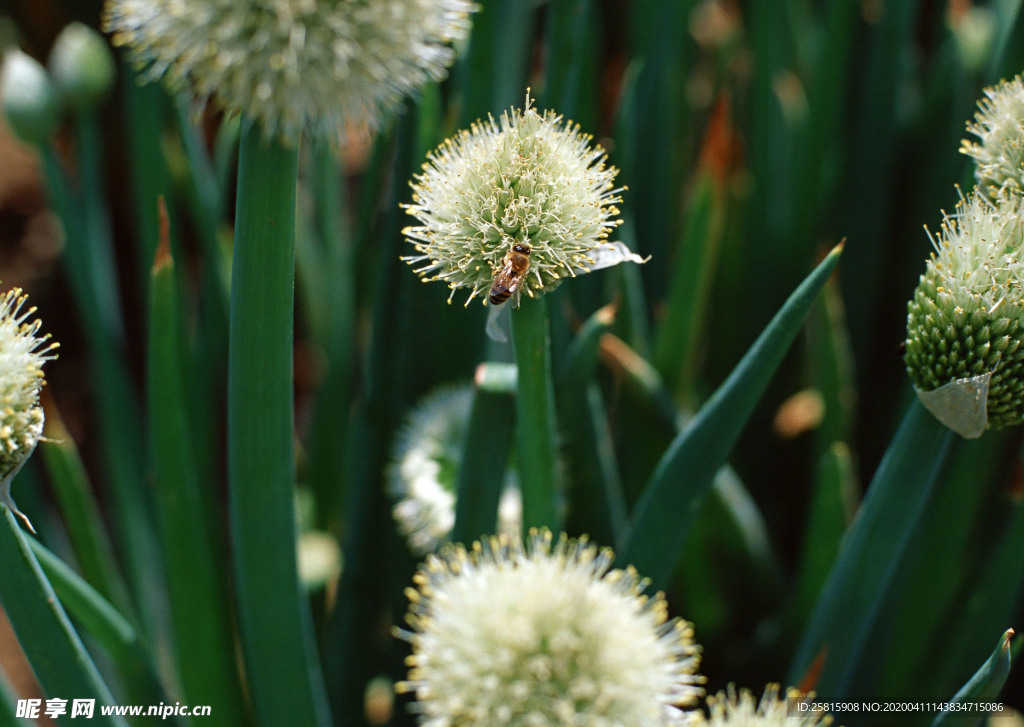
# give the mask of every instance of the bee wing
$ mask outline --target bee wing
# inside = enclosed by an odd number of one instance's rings
[[[509,271],[514,273],[509,275],[504,279],[507,281],[506,288],[510,294],[514,293],[518,288],[520,284],[526,276],[525,272],[519,272]]]
[[[510,317],[508,311],[511,306],[505,305],[492,306],[488,306],[488,312],[485,330],[487,336],[492,340],[499,343],[508,343],[508,332],[510,328]]]

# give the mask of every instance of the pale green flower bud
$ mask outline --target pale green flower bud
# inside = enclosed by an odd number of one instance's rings
[[[18,287],[0,296],[0,502],[21,518],[30,530],[34,530],[27,517],[18,510],[11,496],[11,482],[42,438],[44,415],[39,396],[44,380],[42,366],[45,361],[55,358],[56,343],[46,344],[49,335],[39,336],[40,320],[26,322],[36,309],[21,310],[27,298]]]
[[[426,555],[447,540],[454,524],[458,474],[462,466],[464,444],[473,402],[473,386],[446,386],[431,392],[408,414],[394,444],[388,474],[388,491],[395,503],[393,514],[400,531],[407,541],[410,551],[417,555]],[[495,474],[504,480],[503,493],[499,506],[498,531],[510,535],[521,531],[521,497],[515,472],[508,468],[495,466]]]
[[[974,71],[981,69],[991,56],[997,29],[997,14],[989,7],[964,4],[954,11],[954,3],[950,3],[950,27],[961,62],[965,67]]]
[[[938,239],[931,237],[935,248],[909,304],[905,364],[922,403],[950,428],[968,438],[979,437],[986,428],[999,428],[1024,421],[1024,290],[1024,221],[1021,216],[1024,199],[1006,197],[993,202],[976,192],[958,203],[955,214],[944,219]]]
[[[81,23],[75,22],[65,27],[58,36],[50,54],[48,65],[55,82],[67,100],[71,108],[77,112],[88,111],[99,105],[112,89],[115,76],[115,65],[113,55],[104,37],[91,28]]]
[[[1001,194],[1024,195],[1024,83],[1019,75],[1010,81],[1005,81],[984,90],[985,98],[979,101],[975,121],[967,123],[967,130],[978,138],[978,142],[962,140],[961,152],[972,157],[976,164],[975,173],[979,189],[988,196],[995,197]]]
[[[339,577],[342,569],[342,554],[336,537],[324,531],[310,530],[299,534],[297,541],[297,553],[299,580],[307,590],[314,591],[325,587]]]
[[[668,619],[666,602],[660,594],[648,599],[642,594],[648,584],[633,569],[611,570],[612,551],[561,536],[553,545],[551,533],[533,531],[526,545],[518,538],[495,537],[466,549],[460,545],[430,556],[415,578],[417,590],[408,589],[411,605],[406,619],[412,630],[395,633],[413,644],[408,680],[396,685],[399,691],[416,693],[415,709],[424,725],[487,725],[494,727],[537,725],[587,725],[591,727],[642,727],[689,724],[700,712],[690,710],[702,694],[703,678],[697,674],[700,649],[687,622]]]
[[[830,725],[832,717],[823,710],[812,708],[814,694],[806,694],[791,688],[781,699],[779,685],[773,684],[767,686],[761,698],[757,700],[751,691],[743,689],[738,693],[731,683],[726,690],[708,698],[709,717],[706,723],[706,727],[816,727]]]
[[[605,166],[605,150],[591,144],[591,137],[553,113],[537,114],[527,95],[526,110],[502,114],[499,126],[492,118],[472,125],[430,153],[421,173],[413,179],[413,203],[405,208],[421,225],[408,227],[402,232],[420,253],[402,259],[419,267],[414,271],[426,281],[441,280],[451,288],[449,302],[460,287],[470,290],[466,306],[477,295],[496,305],[510,298],[517,304],[523,292],[531,297],[558,284],[562,279],[626,261],[644,262],[621,243],[608,243],[607,236],[622,221],[617,218],[620,189],[612,185],[618,169]]]
[[[450,44],[469,35],[470,15],[478,7],[468,0],[375,0],[368,2],[321,0],[281,0],[270,3],[254,0],[106,0],[103,28],[113,33],[114,44],[130,47],[134,58],[150,80],[161,78],[175,90],[193,94],[203,103],[210,100],[230,114],[243,113],[260,123],[268,135],[294,141],[303,131],[329,136],[346,122],[367,123],[374,128],[410,94],[426,83],[443,79],[456,54]]]
[[[61,103],[56,87],[41,64],[20,50],[12,50],[5,55],[0,84],[0,104],[3,108],[9,126],[16,137],[27,143],[38,145],[47,143],[55,133],[61,121]]]

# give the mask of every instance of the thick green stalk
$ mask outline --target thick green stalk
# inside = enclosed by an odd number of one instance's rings
[[[295,541],[292,373],[294,285],[294,236],[298,150],[265,140],[258,125],[247,123],[241,137],[230,309],[228,409],[229,493],[239,620],[250,689],[258,723],[268,727],[328,724],[324,691],[312,646],[311,621],[298,581]]]
[[[504,364],[484,363],[478,368],[470,417],[463,446],[463,458],[458,474],[455,520],[450,537],[450,541],[467,543],[496,532],[497,515],[505,479],[495,475],[503,470],[498,464],[507,461],[512,423],[507,415],[514,389],[499,378],[488,374]]]
[[[523,528],[544,527],[557,531],[560,525],[557,503],[557,449],[553,382],[552,377],[547,305],[544,297],[533,300],[527,300],[511,314],[516,363],[518,368],[518,386],[516,402],[517,425],[516,430],[520,480],[523,503]]]
[[[91,282],[97,310],[105,329],[116,345],[123,346],[125,336],[121,310],[116,258],[113,247],[110,217],[105,200],[105,184],[102,158],[103,144],[98,113],[88,112],[76,116],[74,122],[80,159],[79,172],[82,176],[81,191],[81,204],[88,244],[83,252],[88,265],[87,274]]]

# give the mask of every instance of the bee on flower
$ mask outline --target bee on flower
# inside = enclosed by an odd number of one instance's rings
[[[517,306],[522,295],[533,297],[558,285],[563,279],[627,261],[645,262],[620,242],[608,242],[609,233],[622,223],[616,205],[624,188],[613,185],[618,169],[606,165],[606,152],[571,122],[552,112],[537,113],[527,93],[525,108],[503,113],[498,123],[491,116],[450,138],[429,155],[420,173],[412,180],[413,202],[404,207],[419,223],[402,231],[417,253],[403,257],[424,281],[442,281],[450,287],[449,302],[459,288],[470,292],[466,305],[478,296],[496,306],[510,300]]]

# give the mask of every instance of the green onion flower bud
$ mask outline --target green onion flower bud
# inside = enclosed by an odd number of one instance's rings
[[[550,531],[533,531],[525,546],[520,538],[495,537],[466,549],[459,544],[429,557],[414,579],[418,589],[406,590],[412,604],[406,619],[412,631],[395,630],[413,646],[408,680],[395,685],[399,691],[416,693],[414,706],[423,725],[488,725],[492,727],[539,725],[586,725],[590,727],[641,727],[688,724],[701,713],[690,709],[702,694],[702,677],[696,674],[700,652],[688,623],[667,617],[667,604],[660,594],[648,599],[642,594],[647,584],[633,569],[611,570],[612,551],[561,536],[553,545]]]
[[[42,366],[45,361],[55,358],[56,343],[46,344],[49,335],[39,336],[40,320],[26,321],[36,311],[34,307],[21,311],[27,298],[18,287],[0,296],[0,502],[21,518],[28,528],[35,532],[28,519],[16,506],[11,496],[11,483],[42,437],[44,414],[39,397],[44,381]]]
[[[75,22],[65,27],[58,36],[51,51],[48,66],[54,80],[74,111],[81,112],[91,110],[101,103],[113,86],[115,74],[115,65],[112,53],[104,37],[91,28],[81,23]]]
[[[44,69],[36,60],[19,50],[12,50],[5,55],[0,84],[0,105],[4,110],[8,124],[17,138],[29,144],[40,145],[47,143],[55,133],[61,121],[61,104],[57,88]]]
[[[728,689],[708,698],[709,718],[704,724],[708,727],[815,727],[829,725],[832,719],[824,710],[811,708],[813,695],[805,694],[795,689],[788,690],[784,698],[779,697],[779,684],[768,685],[759,701],[749,690],[743,689],[737,694],[735,687],[730,684]]]
[[[907,371],[923,404],[943,423],[966,438],[977,438],[987,429],[1016,424],[1024,419],[1024,287],[1024,223],[1021,197],[1006,197],[993,201],[976,192],[958,203],[955,214],[944,218],[938,240],[929,233],[935,248],[909,304],[905,358]]]
[[[999,28],[996,13],[989,7],[972,5],[968,3],[950,3],[948,20],[960,61],[965,68],[975,72],[980,71],[992,55],[993,41]]]
[[[616,218],[620,189],[612,185],[618,169],[605,166],[606,153],[575,125],[548,111],[542,116],[532,109],[527,95],[525,111],[516,110],[503,114],[499,125],[491,118],[474,124],[430,153],[421,173],[413,179],[413,203],[404,208],[421,223],[402,231],[420,254],[403,257],[425,281],[443,280],[451,289],[449,303],[458,288],[470,290],[466,305],[479,294],[496,306],[511,297],[517,305],[522,292],[532,297],[557,285],[562,279],[626,261],[644,262],[621,243],[608,243],[607,236],[622,221]]]
[[[149,80],[161,78],[175,90],[193,93],[202,103],[212,100],[228,113],[244,113],[258,121],[269,136],[294,141],[303,131],[329,135],[346,122],[367,123],[374,128],[409,95],[427,82],[444,79],[455,55],[450,43],[467,37],[470,26],[469,15],[478,8],[468,0],[374,0],[370,2],[323,0],[281,0],[271,3],[254,0],[107,0],[103,23],[117,45],[128,46]]]
[[[393,515],[412,552],[421,556],[433,551],[448,538],[454,524],[458,474],[462,466],[463,450],[473,399],[473,387],[468,385],[443,387],[428,394],[407,417],[396,439],[388,472],[388,491],[395,502]],[[519,533],[522,527],[521,498],[514,469],[497,467],[496,474],[504,473],[503,494],[499,505],[498,531],[507,534]]]
[[[978,138],[978,142],[962,140],[961,152],[973,158],[976,166],[975,171],[979,189],[988,196],[993,198],[1001,194],[1024,195],[1024,82],[1019,75],[1010,81],[1005,81],[984,90],[985,98],[979,101],[975,120],[967,124],[967,130]]]

